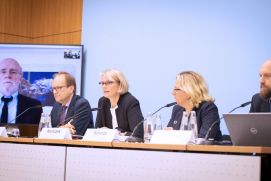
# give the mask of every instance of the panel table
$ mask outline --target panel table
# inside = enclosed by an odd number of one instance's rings
[[[31,144],[12,143],[0,142],[0,153],[1,157],[0,168],[0,181],[11,181],[15,180],[26,181],[46,181],[50,180],[59,181],[65,181],[65,167],[66,151],[66,147],[62,146],[35,145]]]

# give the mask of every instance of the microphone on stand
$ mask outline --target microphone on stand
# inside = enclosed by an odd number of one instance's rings
[[[166,104],[166,105],[161,107],[156,111],[153,113],[152,112],[152,117],[154,115],[162,109],[168,107],[170,107],[177,104],[176,102],[171,102],[173,103]]]
[[[41,108],[42,108],[42,105],[37,105],[35,106],[29,107],[19,114],[13,119],[10,121],[8,122],[12,122],[14,121],[20,117],[26,112],[27,112],[32,109]],[[12,132],[8,131],[9,129],[13,129],[15,128],[12,124],[8,123],[7,123],[5,127],[6,127],[8,136],[19,136],[17,135],[13,135]],[[16,125],[16,122],[15,123]]]
[[[251,101],[247,101],[249,102],[246,102],[242,104],[241,105],[236,107],[227,113],[231,113],[237,109],[242,108],[240,107],[245,107],[250,104],[251,104]]]
[[[208,138],[211,131],[213,127],[217,124],[219,124],[222,119],[224,119],[224,116],[221,117],[214,122],[212,123],[207,132],[203,140],[204,141],[202,141],[199,143],[197,143],[203,145],[207,145],[214,144],[212,143],[216,141],[212,140],[207,140],[210,138]],[[251,104],[251,101],[247,101],[249,102],[246,102],[242,104],[241,105],[234,108],[230,111],[227,113],[231,113],[236,110],[240,108],[245,107],[250,104]]]
[[[86,112],[88,112],[88,110],[83,110],[78,113],[74,115],[67,118],[66,117],[64,121],[61,125],[60,123],[55,127],[59,127],[63,125],[63,123],[67,122],[68,120],[70,124],[71,123],[75,120],[73,119],[75,119],[79,117],[81,115]],[[101,110],[101,108],[91,108],[91,111],[96,111]]]
[[[35,106],[29,107],[22,112],[13,119],[10,121],[8,122],[12,122],[23,115],[24,113],[32,109],[41,108],[42,108],[42,105],[37,105]],[[9,125],[8,123],[7,126]]]
[[[134,135],[137,130],[141,124],[143,124],[146,120],[146,118],[145,118],[136,125],[131,134],[126,140],[126,142],[144,142],[144,139],[136,137]],[[178,103],[174,102],[171,102],[173,103],[166,104],[166,105],[161,107],[158,109],[153,113],[150,115],[152,116],[154,115],[162,109],[168,107],[170,107]]]
[[[91,108],[91,111],[96,111],[101,110],[101,108]]]

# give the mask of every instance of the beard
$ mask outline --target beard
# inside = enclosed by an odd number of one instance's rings
[[[16,83],[11,85],[5,86],[7,85],[1,85],[0,87],[0,91],[3,95],[7,96],[11,96],[13,94],[17,91],[18,91],[19,87],[19,84]]]
[[[267,87],[265,87],[261,86],[260,92],[260,96],[265,99],[270,99],[271,95],[271,88]]]

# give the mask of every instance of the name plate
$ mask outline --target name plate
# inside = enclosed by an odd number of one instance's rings
[[[8,137],[7,132],[5,127],[0,127],[0,137]]]
[[[108,142],[112,142],[118,134],[118,130],[114,129],[105,129],[99,128],[101,129],[87,129],[87,130],[82,140],[89,141]]]
[[[64,139],[71,140],[72,138],[69,128],[43,128],[38,138],[45,139]]]
[[[150,141],[150,143],[159,144],[168,144],[185,145],[189,143],[189,142],[194,140],[194,136],[193,131],[183,130],[155,130],[152,137]]]

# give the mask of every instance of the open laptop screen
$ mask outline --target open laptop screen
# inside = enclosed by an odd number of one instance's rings
[[[271,113],[244,113],[240,114],[223,114],[227,127],[228,128],[233,145],[240,146],[271,146]]]

